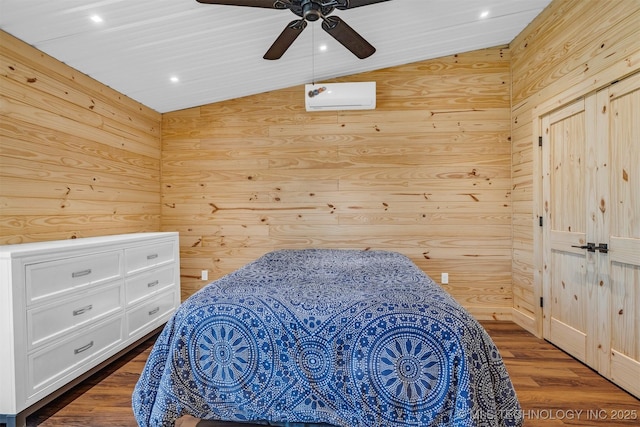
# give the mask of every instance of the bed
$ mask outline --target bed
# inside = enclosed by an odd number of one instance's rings
[[[224,420],[283,426],[324,424],[347,427],[402,426],[522,426],[522,411],[499,351],[482,326],[405,255],[388,251],[334,249],[275,250],[204,287],[182,303],[158,337],[133,392],[132,404],[139,426],[173,426],[178,418],[186,414],[204,420]]]

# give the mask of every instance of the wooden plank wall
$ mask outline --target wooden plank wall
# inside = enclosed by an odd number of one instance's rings
[[[199,280],[201,270],[208,269],[210,279],[218,278],[268,251],[281,248],[364,248],[394,250],[406,254],[438,282],[441,272],[449,272],[450,284],[445,287],[477,317],[508,319],[511,315],[511,220],[510,55],[507,48],[491,48],[353,76],[344,81],[377,81],[377,108],[373,111],[327,112],[305,112],[303,86],[164,114],[162,128],[162,229],[181,232],[182,282],[185,297],[207,283]]]
[[[158,231],[160,227],[160,135],[161,115],[48,56],[8,34],[0,30],[0,178],[0,244],[6,244],[147,231]]]
[[[541,311],[539,307],[540,283],[537,278],[542,267],[536,259],[536,234],[540,232],[537,219],[541,208],[536,199],[537,176],[541,176],[537,165],[538,149],[534,134],[533,112],[536,106],[551,99],[558,94],[575,89],[575,96],[583,95],[583,91],[608,82],[598,82],[595,76],[615,64],[619,64],[620,74],[611,79],[622,77],[637,65],[640,52],[640,0],[554,0],[511,44],[513,147],[512,163],[513,181],[513,278],[514,320],[534,333],[541,334]]]
[[[161,229],[174,230],[182,232],[184,297],[202,286],[199,270],[208,269],[214,279],[272,249],[286,247],[340,247],[392,249],[407,254],[438,281],[441,272],[449,272],[451,284],[446,288],[481,318],[507,318],[513,301],[515,321],[535,332],[540,321],[534,243],[537,231],[534,168],[537,147],[533,138],[532,108],[573,85],[583,84],[604,68],[639,54],[640,1],[556,0],[506,48],[489,49],[353,76],[349,81],[378,81],[378,107],[376,111],[305,113],[301,87],[160,115],[0,31],[0,244],[48,240]],[[509,112],[514,142],[510,144]]]

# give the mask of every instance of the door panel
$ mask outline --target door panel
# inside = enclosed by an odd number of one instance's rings
[[[604,118],[609,131],[609,172],[610,200],[609,204],[610,220],[607,238],[611,249],[608,255],[608,267],[611,290],[611,335],[610,346],[612,358],[610,373],[612,380],[626,388],[634,394],[640,397],[640,166],[640,75],[636,75],[615,84],[598,94],[603,103],[607,102],[608,115]]]
[[[545,210],[549,225],[546,230],[545,273],[549,286],[545,300],[549,302],[546,312],[546,338],[580,360],[585,362],[588,332],[587,322],[589,283],[587,279],[592,273],[591,263],[586,250],[574,247],[586,245],[587,241],[586,213],[585,172],[586,156],[585,115],[584,100],[580,100],[546,117],[542,125],[547,137],[543,148],[547,153],[548,162],[545,177],[547,178]]]

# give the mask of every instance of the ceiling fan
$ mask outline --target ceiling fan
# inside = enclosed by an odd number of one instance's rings
[[[322,28],[330,35],[360,59],[366,58],[372,55],[376,50],[372,45],[353,29],[337,16],[328,16],[336,9],[345,10],[389,0],[196,0],[200,3],[280,9],[287,9],[302,18],[290,22],[285,28],[265,54],[263,59],[274,60],[279,59],[307,26],[307,21],[311,22],[322,19]]]

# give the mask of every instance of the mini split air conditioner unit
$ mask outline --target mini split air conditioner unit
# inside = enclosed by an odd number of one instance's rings
[[[376,82],[358,82],[356,83],[339,83],[309,84],[305,85],[305,105],[307,111],[349,110],[362,110],[375,109],[376,105]]]

